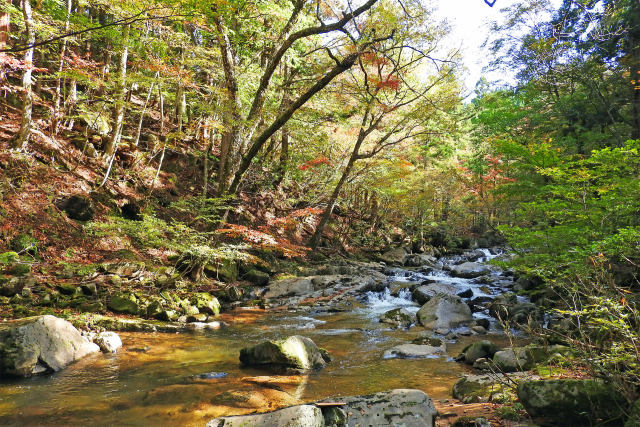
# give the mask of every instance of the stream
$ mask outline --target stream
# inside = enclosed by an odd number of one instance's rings
[[[379,316],[392,308],[403,307],[415,312],[420,306],[411,300],[411,292],[402,290],[394,297],[387,288],[384,292],[364,294],[349,310],[337,312],[308,310],[282,311],[237,308],[220,316],[230,325],[219,330],[172,334],[164,333],[120,333],[124,346],[115,354],[89,356],[56,374],[0,383],[0,426],[117,425],[170,425],[201,426],[216,416],[251,413],[336,396],[358,395],[398,388],[416,388],[424,391],[435,400],[450,398],[451,388],[461,375],[472,372],[471,367],[452,360],[467,344],[486,337],[499,345],[507,345],[508,339],[493,323],[488,335],[464,336],[447,344],[447,356],[423,359],[385,359],[382,355],[386,349],[412,341],[423,328],[397,329],[378,321]],[[296,334],[307,336],[331,353],[333,360],[325,369],[306,375],[272,375],[263,370],[241,367],[238,360],[240,349],[267,339],[280,338]],[[477,279],[452,278],[445,268],[424,272],[395,267],[386,271],[390,283],[436,280],[461,291],[472,289],[474,297],[496,295],[504,291],[512,279],[495,270],[493,285],[482,285]],[[438,260],[444,266],[459,263],[461,259],[452,256]],[[489,317],[486,312],[478,311],[473,317]],[[494,256],[484,249],[486,255],[479,263]]]

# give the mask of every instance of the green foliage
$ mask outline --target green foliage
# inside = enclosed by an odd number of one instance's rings
[[[182,213],[189,215],[192,223],[198,222],[208,227],[214,227],[220,223],[222,213],[230,208],[229,203],[231,199],[229,196],[220,198],[209,198],[195,197],[185,198],[171,204],[170,207]]]

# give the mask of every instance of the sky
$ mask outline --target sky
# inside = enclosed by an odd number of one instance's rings
[[[477,82],[482,75],[482,68],[488,64],[489,60],[487,51],[481,47],[489,32],[489,23],[500,17],[500,9],[516,4],[519,0],[496,0],[495,5],[491,8],[482,0],[432,0],[431,4],[437,8],[436,12],[438,17],[447,19],[452,30],[449,40],[451,47],[460,48],[465,66],[468,70],[464,80],[468,91],[472,93]],[[513,81],[513,76],[488,74],[489,80],[503,80],[508,82]],[[561,0],[552,0],[553,4],[558,5]]]

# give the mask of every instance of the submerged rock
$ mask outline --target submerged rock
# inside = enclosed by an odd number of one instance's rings
[[[473,319],[471,311],[468,305],[463,302],[460,297],[454,295],[438,294],[423,305],[417,313],[417,317],[420,323],[427,328],[434,329],[450,329],[472,321]]]
[[[49,315],[29,318],[14,322],[5,323],[0,326],[0,374],[7,375],[29,377],[35,374],[58,371],[89,354],[99,351],[99,347],[89,341],[68,321]]]
[[[267,413],[250,415],[234,416],[215,418],[207,423],[206,427],[243,427],[247,426],[260,427],[285,426],[298,427],[324,427],[325,424],[322,412],[319,408],[313,405],[298,405]]]
[[[517,388],[518,400],[533,418],[542,418],[542,423],[546,425],[592,425],[602,421],[611,422],[617,420],[621,423],[627,404],[621,393],[612,386],[598,380],[558,379],[560,380],[534,381],[521,382]]]
[[[306,370],[323,368],[330,359],[327,352],[319,349],[313,341],[306,337],[296,335],[283,340],[273,341],[266,341],[255,346],[242,349],[240,353],[240,360],[244,365],[251,366],[269,366],[289,368],[296,370],[306,371]]]
[[[434,346],[418,344],[403,344],[391,348],[384,353],[383,358],[435,358],[446,355],[446,349],[444,345],[438,346]]]

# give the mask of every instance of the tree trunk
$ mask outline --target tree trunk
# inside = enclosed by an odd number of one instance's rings
[[[231,112],[224,115],[223,121],[226,130],[222,137],[218,173],[218,186],[217,190],[218,196],[226,193],[228,187],[233,155],[232,150],[238,147],[241,133],[240,124],[240,101],[238,98],[238,87],[235,72],[235,64],[231,44],[225,28],[219,18],[216,18],[216,24],[218,36],[218,41],[221,51],[222,63],[225,76],[225,85],[227,93],[227,98]]]
[[[279,187],[285,177],[288,165],[289,155],[289,132],[287,127],[283,127],[282,131],[279,164],[275,174],[274,187],[275,188]]]
[[[64,69],[67,41],[65,37],[62,41],[58,71],[58,76],[56,81],[56,85],[52,129],[55,135],[59,130],[59,125],[61,113],[62,83],[62,77],[61,75]],[[72,6],[72,0],[67,0],[66,10],[65,33],[68,33],[70,24],[70,17]]]
[[[141,134],[142,126],[147,107],[149,103],[156,80],[159,78],[159,72],[156,72],[155,79],[151,84],[142,110],[138,124],[138,127],[135,140],[134,142],[134,146],[138,146],[139,141]]]
[[[32,122],[32,106],[33,102],[32,85],[32,74],[34,47],[25,50],[24,60],[26,67],[22,77],[23,89],[23,106],[21,126],[18,135],[12,142],[12,147],[18,149],[22,149],[29,140]],[[25,24],[27,43],[31,46],[35,41],[34,24],[31,7],[30,0],[23,0],[23,13]]]
[[[9,42],[10,28],[10,17],[8,12],[0,12],[0,50],[6,48]],[[6,78],[3,66],[4,65],[0,64],[0,83],[5,82]]]
[[[130,25],[126,25],[123,30],[123,37],[122,41],[123,45],[121,54],[119,75],[116,89],[115,100],[115,104],[113,112],[113,131],[111,137],[105,146],[104,151],[107,156],[113,156],[121,136],[124,117],[125,105],[125,93],[128,51],[128,47],[130,31]]]
[[[342,175],[329,199],[327,206],[324,211],[320,221],[312,237],[309,242],[309,246],[313,249],[316,249],[322,236],[323,231],[329,220],[341,191],[351,172],[355,163],[358,159],[359,151],[361,146],[365,139],[365,133],[361,128],[358,138],[348,162],[347,165],[343,171]]]

